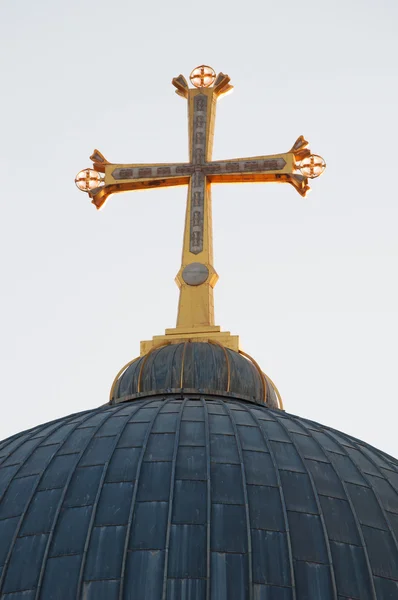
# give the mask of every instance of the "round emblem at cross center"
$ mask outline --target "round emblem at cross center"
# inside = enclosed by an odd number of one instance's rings
[[[202,285],[207,279],[209,275],[209,271],[205,264],[199,263],[191,263],[184,268],[182,273],[182,277],[185,283],[192,286]]]

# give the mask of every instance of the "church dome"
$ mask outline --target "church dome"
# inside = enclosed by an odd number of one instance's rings
[[[112,164],[96,149],[91,157],[93,168],[81,170],[75,181],[99,209],[113,194],[147,188],[189,184],[181,262],[176,279],[180,291],[176,327],[141,343],[141,356],[127,364],[117,375],[112,386],[109,404],[45,424],[0,442],[0,600],[395,600],[398,596],[398,461],[343,433],[285,412],[277,389],[252,358],[239,350],[239,338],[215,324],[213,289],[219,277],[214,267],[210,184],[248,181],[290,183],[303,197],[309,189],[308,180],[319,176],[326,166],[322,158],[312,154],[303,135],[286,154],[219,161],[211,160],[217,98],[231,90],[229,76],[202,65],[191,72],[192,89],[182,74],[172,80],[178,95],[188,101],[190,163],[142,165]],[[165,241],[173,233],[167,227]]]
[[[121,598],[135,600],[247,600],[329,600],[338,598],[392,600],[398,597],[398,461],[360,441],[322,425],[253,402],[217,395],[169,393],[138,399],[75,414],[19,434],[0,443],[0,597],[5,600],[57,599],[114,600]]]
[[[146,396],[150,393],[166,393],[172,391],[200,391],[207,394],[225,394],[249,400],[275,408],[281,407],[281,401],[278,392],[269,378],[263,374],[259,366],[249,355],[231,350],[215,342],[185,342],[164,345],[154,349],[144,356],[136,358],[123,368],[116,378],[111,391],[111,402],[116,403],[128,399]]]

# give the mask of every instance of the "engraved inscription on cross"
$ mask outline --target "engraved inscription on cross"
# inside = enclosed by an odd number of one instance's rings
[[[309,190],[308,179],[319,176],[324,170],[326,165],[321,157],[312,155],[303,136],[299,137],[288,153],[217,161],[212,161],[212,153],[216,105],[218,98],[231,90],[230,78],[222,73],[216,75],[212,68],[204,65],[193,70],[189,79],[194,87],[190,88],[182,74],[172,80],[177,94],[188,100],[189,136],[189,163],[151,164],[110,164],[97,149],[90,158],[93,162],[93,168],[80,171],[75,180],[78,187],[89,194],[93,204],[100,210],[110,195],[120,192],[157,187],[188,185],[188,192],[182,260],[182,265],[176,279],[180,289],[180,297],[176,329],[166,331],[169,336],[219,332],[221,328],[214,326],[213,289],[218,277],[213,266],[210,184],[215,183],[254,182],[290,183],[304,197]],[[221,340],[225,345],[234,346]]]

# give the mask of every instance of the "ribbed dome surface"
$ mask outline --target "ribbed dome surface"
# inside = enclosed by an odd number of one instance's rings
[[[216,344],[207,342],[186,342],[184,343],[172,344],[155,349],[146,355],[132,362],[128,368],[121,374],[114,388],[112,397],[116,402],[140,393],[160,392],[183,389],[188,391],[199,390],[207,394],[228,392],[232,396],[245,398],[261,404],[265,403],[274,408],[278,408],[278,400],[270,380],[265,376],[254,362],[241,354]]]
[[[312,422],[254,403],[213,396],[166,395],[108,406],[74,415],[17,435],[0,443],[0,596],[2,600],[72,600],[80,598],[87,600],[247,600],[397,599],[398,595],[398,461],[357,440]]]

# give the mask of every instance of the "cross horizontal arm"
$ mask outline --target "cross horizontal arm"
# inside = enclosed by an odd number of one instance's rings
[[[99,209],[102,208],[109,196],[116,193],[138,190],[149,189],[157,187],[171,187],[185,185],[189,184],[189,177],[183,177],[179,178],[173,178],[165,179],[159,178],[147,180],[128,181],[117,183],[95,188],[88,193],[92,199],[92,203]]]
[[[210,183],[258,183],[264,182],[289,183],[294,186],[303,197],[309,191],[308,178],[301,176],[293,151],[288,153],[269,156],[260,156],[237,159],[229,161],[214,161],[206,165],[206,171],[207,178]]]
[[[211,177],[215,175],[227,175],[248,173],[275,172],[292,172],[292,157],[291,153],[277,155],[269,156],[260,156],[235,159],[228,161],[213,161],[206,164],[206,174]]]
[[[290,151],[286,153],[268,156],[260,156],[243,158],[226,161],[212,161],[203,166],[209,183],[269,182],[282,183],[290,183],[304,197],[309,190],[308,178],[315,178],[324,171],[325,164],[322,158],[312,154],[308,147],[308,143],[302,135],[296,141]]]
[[[132,165],[123,165],[119,166],[113,165],[109,165],[105,170],[105,182],[109,184],[113,183],[114,181],[127,180],[140,180],[174,178],[186,177],[192,175],[194,171],[193,165],[186,163],[176,163],[178,164]]]
[[[166,187],[183,185],[187,185],[191,176],[194,171],[194,166],[187,163],[162,164],[113,164],[108,162],[97,149],[92,156],[94,171],[105,174],[100,185],[89,192],[91,199],[98,209],[102,207],[110,195],[118,192],[129,191],[159,187]]]
[[[91,158],[93,162],[93,170],[86,170],[86,184],[90,183],[90,172],[93,177],[93,184],[86,189],[96,207],[101,208],[110,195],[119,192],[158,187],[165,187],[187,185],[195,174],[200,175],[209,183],[267,182],[290,183],[304,197],[309,190],[308,177],[314,177],[320,174],[325,166],[314,160],[321,158],[312,155],[307,147],[308,143],[301,135],[288,153],[274,155],[250,157],[218,161],[196,161],[189,163],[127,164],[113,164],[108,162],[99,151],[95,150]],[[316,171],[319,166],[321,170]]]

